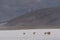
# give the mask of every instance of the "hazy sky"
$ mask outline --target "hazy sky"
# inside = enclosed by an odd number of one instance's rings
[[[0,21],[3,20],[9,19],[14,17],[19,16],[27,12],[31,12],[31,10],[35,10],[41,8],[49,7],[56,6],[60,6],[60,0],[0,0]]]
[[[40,7],[44,8],[42,7],[46,8],[45,7],[47,8],[48,7],[55,7],[60,6],[60,0],[40,0]]]

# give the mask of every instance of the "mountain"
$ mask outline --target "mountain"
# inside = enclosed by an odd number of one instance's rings
[[[0,23],[2,21],[9,20],[18,16],[20,16],[26,13],[27,12],[31,12],[29,11],[34,10],[38,9],[39,6],[40,8],[40,1],[36,0],[0,0]]]
[[[60,6],[60,0],[0,0],[0,23],[2,21],[9,20],[18,16],[24,15],[25,13],[30,12],[33,10],[36,10],[42,8],[54,7],[58,6],[56,7]]]
[[[9,21],[6,22],[8,23],[4,25],[7,26],[60,26],[60,7],[51,7],[53,8],[48,8],[40,9],[35,11],[29,12],[31,13],[27,13],[22,16],[17,17]]]

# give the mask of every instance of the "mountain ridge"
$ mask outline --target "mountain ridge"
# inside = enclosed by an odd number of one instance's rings
[[[60,20],[59,16],[60,18],[60,7],[51,7],[53,8],[48,8],[40,9],[36,11],[28,13],[27,13],[24,15],[16,18],[7,22],[9,23],[5,25],[8,26],[13,26],[17,25],[24,26],[40,26],[45,25],[46,26],[50,25],[55,26],[59,26],[60,22],[59,20]]]

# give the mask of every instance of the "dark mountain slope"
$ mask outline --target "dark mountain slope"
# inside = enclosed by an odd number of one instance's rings
[[[8,22],[6,25],[7,26],[16,26],[14,25],[23,26],[49,26],[47,25],[54,26],[60,26],[60,7],[51,7],[53,8],[48,8],[40,9],[36,11],[30,13],[26,13],[25,15],[18,17],[9,21]]]

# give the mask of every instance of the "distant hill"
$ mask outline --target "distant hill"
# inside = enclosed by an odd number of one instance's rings
[[[6,25],[7,26],[17,26],[15,25],[22,26],[50,26],[48,25],[53,26],[60,26],[60,7],[53,7],[51,8],[46,8],[37,10],[33,12],[27,13],[22,16],[15,18],[9,21],[8,22]]]
[[[26,12],[30,12],[31,10],[35,10],[39,8],[40,8],[40,1],[38,0],[0,0],[0,22],[3,21],[9,20],[18,16],[20,16],[26,13]]]

